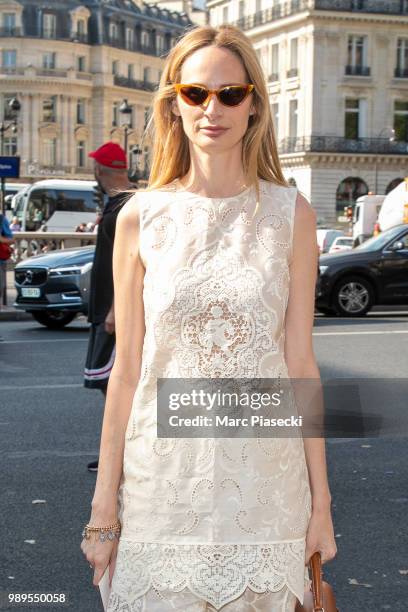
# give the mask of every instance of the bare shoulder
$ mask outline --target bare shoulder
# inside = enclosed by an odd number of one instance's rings
[[[311,204],[305,196],[299,191],[298,191],[296,199],[295,212],[295,220],[297,225],[301,227],[305,226],[308,227],[312,226],[316,224],[317,214],[315,210]]]
[[[139,209],[140,205],[140,198],[137,192],[132,195],[122,207],[118,214],[117,221],[118,225],[126,224],[127,226],[136,227],[139,225],[139,219],[140,213]]]

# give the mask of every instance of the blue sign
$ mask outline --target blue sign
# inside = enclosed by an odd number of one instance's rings
[[[20,178],[20,157],[14,156],[0,156],[0,178]]]

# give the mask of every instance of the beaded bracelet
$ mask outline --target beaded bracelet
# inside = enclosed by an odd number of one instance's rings
[[[93,531],[99,533],[99,540],[102,542],[106,541],[106,539],[113,541],[116,536],[119,540],[119,535],[121,531],[121,525],[119,521],[118,521],[110,525],[102,527],[98,527],[87,524],[84,528],[82,532],[82,537],[89,540]]]

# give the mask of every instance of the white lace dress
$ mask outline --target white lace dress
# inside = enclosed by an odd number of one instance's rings
[[[156,434],[156,378],[167,378],[236,378],[289,377],[284,357],[285,315],[288,299],[296,188],[279,186],[260,179],[261,196],[257,210],[254,186],[235,197],[207,198],[181,189],[177,181],[165,190],[137,193],[134,197],[140,211],[140,255],[145,266],[144,297],[146,331],[143,349],[141,378],[135,393],[126,434],[123,474],[119,494],[122,531],[107,612],[131,612],[138,609],[135,602],[151,588],[158,592],[190,591],[211,604],[217,610],[240,596],[248,588],[256,593],[275,592],[287,587],[302,603],[307,574],[305,563],[305,536],[311,513],[311,496],[302,438],[158,438]]]

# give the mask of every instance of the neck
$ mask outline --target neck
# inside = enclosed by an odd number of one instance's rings
[[[209,149],[205,151],[190,143],[190,157],[191,161],[189,170],[184,177],[180,177],[183,187],[187,190],[193,191],[206,197],[230,197],[239,193],[247,186],[245,180],[245,175],[241,159],[241,141],[236,146],[231,149],[215,153]]]

